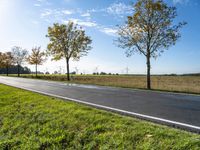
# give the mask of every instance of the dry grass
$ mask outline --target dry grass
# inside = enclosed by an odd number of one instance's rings
[[[175,91],[178,92],[196,93],[200,93],[200,76],[152,76],[152,79],[151,83],[152,85],[152,89],[157,90]],[[146,87],[146,77],[144,76],[74,76],[73,79],[73,81],[77,83],[92,84],[102,85],[113,86],[121,87],[134,88],[140,88],[145,89]]]

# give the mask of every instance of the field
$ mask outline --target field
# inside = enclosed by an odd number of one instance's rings
[[[150,149],[160,149],[165,150],[172,149],[183,150],[190,149],[197,150],[200,146],[200,135],[195,134],[163,126],[133,118],[121,116],[113,113],[100,110],[79,104],[58,99],[14,88],[0,84],[0,149],[4,150],[9,149],[143,149],[141,150]]]
[[[129,76],[117,75],[74,75],[70,77],[72,78],[71,82],[76,83],[87,84],[91,84],[107,86],[111,86],[128,88],[132,88],[145,89],[146,87],[146,76],[142,76],[142,75],[138,76],[134,75]],[[195,93],[200,94],[200,76],[152,76],[152,89],[155,90],[159,90],[176,92]],[[41,79],[51,80],[60,81],[66,81],[66,75],[40,75],[36,78]],[[35,78],[35,75],[21,75],[21,77],[31,78]],[[15,76],[17,75],[13,75],[11,76]]]

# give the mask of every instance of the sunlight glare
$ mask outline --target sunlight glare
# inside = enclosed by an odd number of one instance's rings
[[[14,8],[13,5],[14,7],[14,2],[16,1],[13,0],[0,0],[0,24],[5,21],[7,20],[4,20],[8,17],[9,17],[10,12],[12,12]]]

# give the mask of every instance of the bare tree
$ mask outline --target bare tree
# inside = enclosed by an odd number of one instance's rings
[[[59,60],[63,58],[67,59],[66,60],[67,70],[67,77],[68,81],[70,80],[69,73],[69,62],[70,58],[73,58],[75,60],[79,60],[80,58],[81,57],[87,55],[88,51],[92,48],[91,47],[90,45],[92,41],[89,36],[86,36],[85,31],[80,28],[79,30],[78,27],[78,26],[74,24],[74,23],[70,21],[67,25],[55,23],[53,26],[48,28],[48,33],[47,37],[49,37],[50,41],[50,42],[48,45],[48,53],[52,55],[53,55],[53,60]]]
[[[32,47],[32,51],[31,56],[30,54],[27,58],[28,63],[32,65],[36,65],[35,66],[36,71],[35,72],[37,78],[37,66],[40,65],[41,65],[45,62],[46,58],[45,52],[43,52],[41,51],[41,47],[34,47],[33,49]]]
[[[28,51],[27,50],[22,48],[18,46],[16,46],[12,48],[12,54],[15,65],[16,63],[18,67],[18,78],[20,75],[20,68],[22,64],[25,60],[27,55],[28,55]]]
[[[181,22],[176,25],[173,25],[173,21],[177,15],[176,7],[171,7],[169,6],[161,0],[138,0],[134,6],[134,13],[132,16],[128,16],[128,19],[125,25],[121,26],[118,31],[119,37],[117,40],[119,47],[128,49],[126,51],[127,57],[135,53],[140,53],[146,57],[147,71],[147,89],[151,89],[150,68],[151,70],[150,60],[152,57],[155,58],[161,55],[164,50],[169,48],[171,45],[175,45],[176,41],[181,37],[179,30],[182,26],[186,24],[185,22]]]

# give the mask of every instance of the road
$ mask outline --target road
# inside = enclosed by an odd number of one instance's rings
[[[1,83],[16,87],[29,90],[47,95],[53,96],[74,101],[100,108],[124,114],[129,115],[156,122],[192,131],[200,133],[200,96],[196,95],[183,94],[179,94],[166,92],[158,92],[141,90],[137,90],[121,88],[117,88],[98,86],[88,85],[74,84],[59,82],[49,81],[30,79],[11,77],[4,77],[0,76],[0,83]]]

